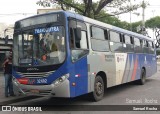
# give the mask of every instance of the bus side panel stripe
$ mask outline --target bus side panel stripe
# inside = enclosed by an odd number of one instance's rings
[[[134,64],[134,59],[133,54],[130,54],[130,70],[127,81],[128,82],[132,81],[131,80],[132,74],[133,74]]]
[[[137,71],[138,64],[138,60],[137,55],[135,59],[134,67],[131,80],[133,80],[131,81],[135,80],[136,75]]]

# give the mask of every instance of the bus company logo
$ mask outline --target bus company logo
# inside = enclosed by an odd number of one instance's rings
[[[124,58],[122,57],[117,57],[117,62],[119,63],[120,62],[124,62]]]
[[[38,71],[40,69],[34,68],[27,68],[27,71]]]

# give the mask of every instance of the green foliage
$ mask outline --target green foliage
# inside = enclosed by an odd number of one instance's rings
[[[157,55],[160,55],[160,50],[158,50],[156,51]]]
[[[73,8],[76,12],[83,15],[88,17],[93,18],[97,17],[100,13],[101,11],[105,9],[107,13],[111,13],[115,15],[118,15],[123,13],[127,13],[127,12],[135,10],[141,7],[141,4],[134,4],[130,5],[130,1],[128,0],[96,0],[98,1],[90,0],[39,0],[36,4],[45,7],[50,7],[52,5],[61,7],[61,9],[66,10]],[[109,11],[108,8],[113,10],[111,10]]]
[[[156,16],[156,17],[150,19],[146,21],[146,27],[151,28],[160,28],[160,16]]]
[[[132,30],[133,32],[137,32],[137,28],[140,24],[141,26],[141,23],[143,22],[140,21],[132,23]]]
[[[129,30],[130,24],[124,21],[121,21],[117,18],[113,16],[110,16],[108,13],[107,15],[104,11],[100,11],[102,12],[95,18],[98,20],[102,22],[116,26],[121,28]]]

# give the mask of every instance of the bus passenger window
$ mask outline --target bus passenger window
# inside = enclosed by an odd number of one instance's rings
[[[143,44],[143,40],[140,40],[140,45],[142,48]]]
[[[147,47],[148,47],[148,41],[144,40],[144,46]]]
[[[80,21],[76,21],[76,26],[77,28],[81,28],[81,40],[77,41],[75,40],[75,46],[76,46],[76,48],[79,48],[79,49],[88,49],[88,42],[87,42],[87,27],[85,23]],[[74,33],[75,34],[75,33]],[[75,35],[74,36],[75,36]],[[75,38],[76,39],[76,38]]]
[[[92,28],[92,38],[101,40],[105,40],[105,31],[103,29],[96,27],[92,26],[91,30]]]
[[[149,46],[149,52],[150,54],[154,54],[154,51],[153,42],[148,42]]]
[[[123,46],[125,52],[133,52],[134,50],[134,48],[132,42],[131,36],[127,35],[124,35],[125,43],[126,46],[125,47]]]
[[[110,31],[110,40],[114,42],[120,42],[120,34],[116,32]]]
[[[108,37],[107,30],[105,30],[101,28],[93,26],[91,28],[91,37],[92,35],[91,41],[92,49],[95,51],[104,51],[102,52],[106,51],[109,51]]]
[[[144,40],[143,41],[143,52],[145,53],[149,53],[148,45],[148,41]]]
[[[127,44],[131,44],[131,41],[130,36],[126,35],[124,35],[125,43]]]
[[[122,41],[120,37],[120,34],[116,32],[112,31],[110,31],[110,45],[111,51],[115,52],[113,51],[122,52],[123,52],[123,43],[120,41]]]
[[[155,45],[153,41],[152,43],[152,54],[156,53],[155,52],[154,49],[155,51]]]
[[[141,43],[139,38],[134,38],[134,49],[135,53],[142,53],[143,52],[142,49]]]

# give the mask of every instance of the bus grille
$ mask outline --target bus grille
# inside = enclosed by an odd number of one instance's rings
[[[21,77],[28,78],[43,78],[47,77],[53,73],[54,72],[56,71],[48,71],[50,72],[46,72],[36,73],[25,73],[17,72],[17,75],[18,73]]]

